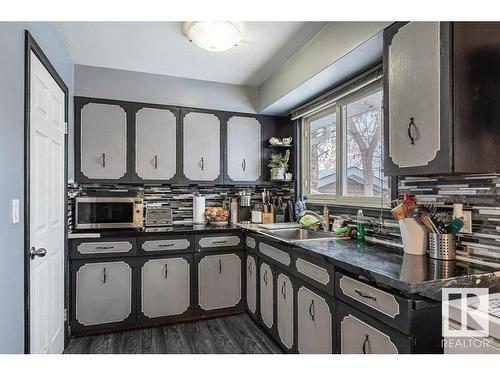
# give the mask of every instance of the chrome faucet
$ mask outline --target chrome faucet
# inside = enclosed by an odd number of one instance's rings
[[[299,219],[300,218],[307,214],[313,216],[318,219],[321,223],[323,227],[324,232],[328,232],[330,225],[329,214],[326,204],[324,207],[323,216],[318,213],[311,210],[306,210],[302,211],[299,215]]]

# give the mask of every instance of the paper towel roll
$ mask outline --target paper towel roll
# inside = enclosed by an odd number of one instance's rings
[[[193,224],[201,224],[205,223],[205,197],[199,196],[193,196]]]

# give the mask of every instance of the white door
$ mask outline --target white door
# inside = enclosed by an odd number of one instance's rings
[[[273,316],[274,312],[273,305],[274,300],[273,291],[273,274],[271,268],[268,264],[262,263],[260,269],[260,305],[261,317],[263,322],[268,328],[272,328],[274,321]]]
[[[141,271],[141,281],[142,311],[145,316],[152,318],[182,314],[189,308],[190,302],[190,266],[188,261],[183,258],[168,258],[164,259],[151,259],[144,264]]]
[[[277,276],[277,324],[278,332],[281,342],[289,349],[291,349],[293,345],[294,319],[293,306],[294,308],[294,299],[293,286],[289,277],[281,273]]]
[[[151,108],[141,108],[136,115],[136,172],[139,177],[145,180],[168,180],[173,178],[176,172],[176,117],[171,111],[163,109]]]
[[[200,260],[198,266],[199,281],[198,290],[199,306],[205,310],[210,310],[233,307],[237,305],[241,299],[241,261],[239,256],[235,254],[208,255]]]
[[[228,167],[227,172],[229,177],[234,181],[257,181],[261,175],[261,125],[256,118],[246,117],[232,116],[227,123],[227,153]]]
[[[195,181],[214,181],[220,176],[220,121],[214,114],[196,113],[192,112],[187,114],[184,118],[183,123],[183,139],[184,173],[186,178]]]
[[[64,346],[64,225],[65,221],[64,192],[64,159],[65,155],[64,132],[64,93],[36,56],[31,52],[30,99],[30,245],[33,256],[30,263],[30,353],[62,353]]]
[[[298,290],[297,299],[297,319],[298,351],[302,354],[332,354],[332,315],[328,304],[325,299],[303,286]]]
[[[257,269],[256,262],[254,257],[248,254],[247,259],[247,305],[249,310],[254,314],[256,313],[257,303]]]

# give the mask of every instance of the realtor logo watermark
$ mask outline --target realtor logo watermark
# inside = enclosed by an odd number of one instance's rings
[[[489,293],[487,288],[442,288],[442,325],[443,347],[479,348],[489,346],[489,340],[485,338],[489,337]]]

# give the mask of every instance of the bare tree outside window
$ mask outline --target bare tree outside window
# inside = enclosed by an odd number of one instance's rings
[[[310,190],[312,194],[336,194],[336,113],[332,113],[311,122],[309,128],[310,152]]]

